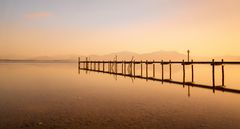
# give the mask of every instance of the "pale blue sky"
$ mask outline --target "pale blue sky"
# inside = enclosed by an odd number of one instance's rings
[[[157,20],[164,19],[178,14],[179,9],[184,7],[180,4],[184,4],[184,2],[178,2],[171,0],[170,1],[164,0],[1,0],[0,6],[1,10],[1,19],[8,23],[13,23],[18,24],[24,22],[23,15],[25,15],[36,12],[47,12],[51,13],[54,18],[48,21],[48,24],[59,24],[69,26],[70,24],[75,26],[94,27],[106,27],[114,25],[134,24],[140,21]]]

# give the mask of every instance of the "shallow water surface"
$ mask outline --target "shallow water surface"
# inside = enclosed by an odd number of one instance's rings
[[[105,128],[131,128],[136,129],[151,128],[156,129],[160,128],[169,129],[193,129],[197,128],[202,129],[240,129],[240,94],[229,93],[218,91],[213,92],[212,90],[166,83],[163,83],[154,81],[137,79],[95,72],[85,71],[78,73],[77,64],[0,64],[0,129],[73,129],[82,128],[86,129]],[[232,78],[226,74],[227,81],[226,83],[233,87],[237,87],[239,81],[236,76],[240,72],[236,72],[236,69],[240,70],[239,67],[228,67],[229,71],[235,71]],[[211,82],[209,78],[212,75],[205,72],[209,69],[204,67],[196,76],[197,80],[207,84]],[[173,72],[173,77],[180,80],[181,78],[181,70],[177,70]]]

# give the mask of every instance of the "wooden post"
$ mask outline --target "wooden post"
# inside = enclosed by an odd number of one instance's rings
[[[100,71],[100,61],[98,61],[98,71]]]
[[[153,77],[155,77],[155,64],[153,59]]]
[[[142,71],[143,71],[142,59],[140,63],[141,65],[141,77],[143,73]]]
[[[108,61],[106,61],[107,65],[107,72],[109,72],[109,65]]]
[[[105,62],[103,60],[103,73],[105,70]]]
[[[80,65],[80,57],[78,57],[78,68],[80,69],[81,68]]]
[[[162,82],[164,79],[164,67],[163,60],[161,61],[162,73]]]
[[[124,71],[123,73],[124,70],[123,71],[124,68],[124,63],[122,59],[122,74],[124,74]]]
[[[215,66],[214,59],[212,59],[212,79],[213,87],[215,87]]]
[[[87,57],[87,69],[89,69],[89,62]]]
[[[130,65],[130,72],[132,76],[133,74],[133,62],[131,61],[129,65]]]
[[[97,60],[96,62],[96,72],[98,69],[98,65],[99,67],[98,63],[99,64]]]
[[[146,76],[148,79],[148,60],[146,60]]]
[[[86,69],[88,69],[88,65],[87,56],[86,59]]]
[[[112,73],[112,61],[110,61],[110,73]]]
[[[184,59],[182,63],[183,69],[183,83],[185,83],[185,64]]]
[[[85,69],[87,69],[87,56],[85,59]]]
[[[222,86],[224,86],[224,63],[223,65],[224,60],[222,58]]]
[[[111,61],[109,61],[109,73],[111,73]]]
[[[124,61],[124,74],[126,74],[126,61]]]
[[[112,69],[113,73],[116,72],[116,68],[115,64],[116,64],[114,60],[112,63]]]
[[[118,68],[117,59],[115,62],[115,72],[118,73]]]
[[[111,73],[114,73],[115,70],[114,65],[114,61],[112,61],[111,64]]]
[[[92,70],[94,70],[94,61],[91,61],[92,66]]]
[[[98,63],[98,71],[100,71],[101,67],[101,61],[97,61]]]
[[[92,68],[94,71],[94,61],[92,61]]]
[[[112,62],[110,60],[110,73],[112,73]]]
[[[134,75],[135,78],[135,59],[133,63],[133,68],[134,70],[133,69]]]
[[[109,72],[110,74],[112,70],[111,69],[112,65],[111,67],[111,61],[109,61]]]
[[[170,81],[172,79],[171,74],[172,69],[171,68],[171,60],[169,60],[169,71]]]
[[[109,61],[109,73],[111,73],[111,61]]]
[[[94,70],[96,70],[96,62],[94,60]]]
[[[91,61],[89,61],[89,68],[91,71]]]
[[[193,60],[191,60],[192,64],[191,65],[192,79],[192,82],[194,82],[194,71]]]

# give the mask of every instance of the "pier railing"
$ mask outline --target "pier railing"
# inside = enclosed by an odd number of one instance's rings
[[[85,59],[87,60],[81,61],[79,57],[78,60],[78,69],[80,70],[84,70],[93,71],[112,74],[125,76],[130,77],[155,81],[165,82],[177,84],[186,85],[204,88],[208,89],[212,89],[214,93],[215,91],[216,90],[229,92],[236,93],[240,93],[240,89],[236,89],[226,88],[225,85],[225,78],[224,65],[230,64],[233,65],[240,65],[240,62],[228,61],[224,61],[223,59],[220,61],[215,61],[213,58],[212,61],[183,61],[185,60],[179,61],[162,61],[164,60],[158,61],[147,61],[149,60],[143,61],[134,61],[136,60],[128,61],[94,61],[88,60],[88,58]],[[198,84],[194,83],[194,64],[201,64],[210,65],[212,68],[212,85],[210,85]],[[172,64],[178,64],[182,66],[183,81],[174,81],[172,78]],[[216,86],[215,83],[215,67],[217,66],[221,66],[221,85]],[[191,80],[190,82],[186,82],[186,71],[185,67],[188,65],[192,66],[191,67]],[[155,67],[156,63],[161,65],[161,79],[159,78],[155,78],[155,71],[156,73]],[[169,78],[164,77],[164,70],[166,65],[168,65],[169,71]],[[140,75],[136,73],[136,65],[140,65]],[[149,76],[149,65],[152,65],[152,77]],[[144,71],[143,70],[144,64],[145,66],[145,76],[143,76]],[[119,69],[119,65],[120,63],[120,67]]]

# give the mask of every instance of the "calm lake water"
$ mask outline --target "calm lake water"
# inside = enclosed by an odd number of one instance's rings
[[[166,83],[137,79],[94,72],[81,71],[78,74],[77,64],[0,64],[0,129],[76,129],[80,128],[87,129],[105,128],[110,129],[123,129],[127,128],[134,129],[225,129],[240,129],[240,94],[217,91],[214,94],[212,90]],[[227,87],[240,89],[240,66],[225,66],[226,83]],[[195,66],[195,77],[196,83],[211,84],[211,66]],[[182,68],[177,66],[173,66],[173,80],[182,80]],[[220,67],[216,69],[216,85],[221,84],[221,72]],[[190,68],[187,67],[186,80],[191,80]],[[161,79],[161,71],[155,75]],[[160,66],[156,66],[156,70],[160,70]],[[167,65],[165,73],[168,77]]]

